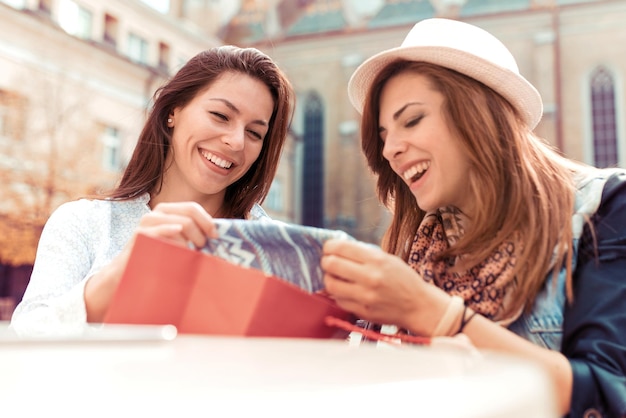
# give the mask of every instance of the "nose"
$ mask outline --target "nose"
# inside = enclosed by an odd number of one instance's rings
[[[245,129],[241,127],[236,127],[227,132],[226,131],[222,137],[222,142],[227,145],[233,150],[237,151],[241,151],[244,147],[245,141]]]
[[[399,135],[395,134],[391,132],[387,132],[384,143],[382,152],[383,156],[386,160],[390,161],[398,157],[407,150],[408,142],[404,138]]]

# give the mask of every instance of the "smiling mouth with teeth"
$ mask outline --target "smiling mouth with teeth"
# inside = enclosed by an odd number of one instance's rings
[[[403,173],[403,178],[411,182],[415,182],[423,176],[430,166],[431,163],[428,161],[418,163],[411,167]]]
[[[207,151],[201,151],[201,153],[205,159],[216,165],[221,168],[225,169],[229,169],[232,165],[233,163],[229,161],[224,160],[218,157],[212,153]]]

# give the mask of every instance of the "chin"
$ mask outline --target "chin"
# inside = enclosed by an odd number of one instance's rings
[[[418,199],[416,197],[416,202],[418,207],[423,211],[427,212],[432,209],[431,208],[430,205],[427,205],[426,202],[422,202]]]
[[[416,201],[417,205],[422,211],[426,212],[430,212],[434,211],[443,206],[444,205],[438,204],[437,203],[437,202],[428,201],[424,199],[418,199],[416,196]]]

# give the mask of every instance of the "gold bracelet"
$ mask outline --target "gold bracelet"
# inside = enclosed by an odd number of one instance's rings
[[[440,336],[452,336],[454,331],[459,328],[459,323],[463,321],[464,300],[459,296],[453,295],[451,298],[446,310],[441,318],[432,335],[433,337]]]

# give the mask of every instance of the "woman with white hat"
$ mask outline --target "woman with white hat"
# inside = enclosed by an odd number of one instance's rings
[[[377,191],[381,200],[394,214],[381,246],[385,251],[357,243],[333,240],[326,242],[322,261],[327,292],[344,308],[373,323],[394,325],[413,334],[427,336],[451,336],[462,333],[479,349],[490,349],[527,357],[543,364],[554,382],[561,414],[572,416],[626,416],[626,187],[626,171],[615,169],[600,169],[579,164],[562,157],[532,132],[542,116],[542,100],[536,89],[520,75],[514,58],[503,44],[486,31],[466,23],[444,19],[427,19],[416,24],[400,46],[380,53],[365,61],[353,74],[348,89],[351,102],[361,114],[362,149],[373,172],[378,176]]]

